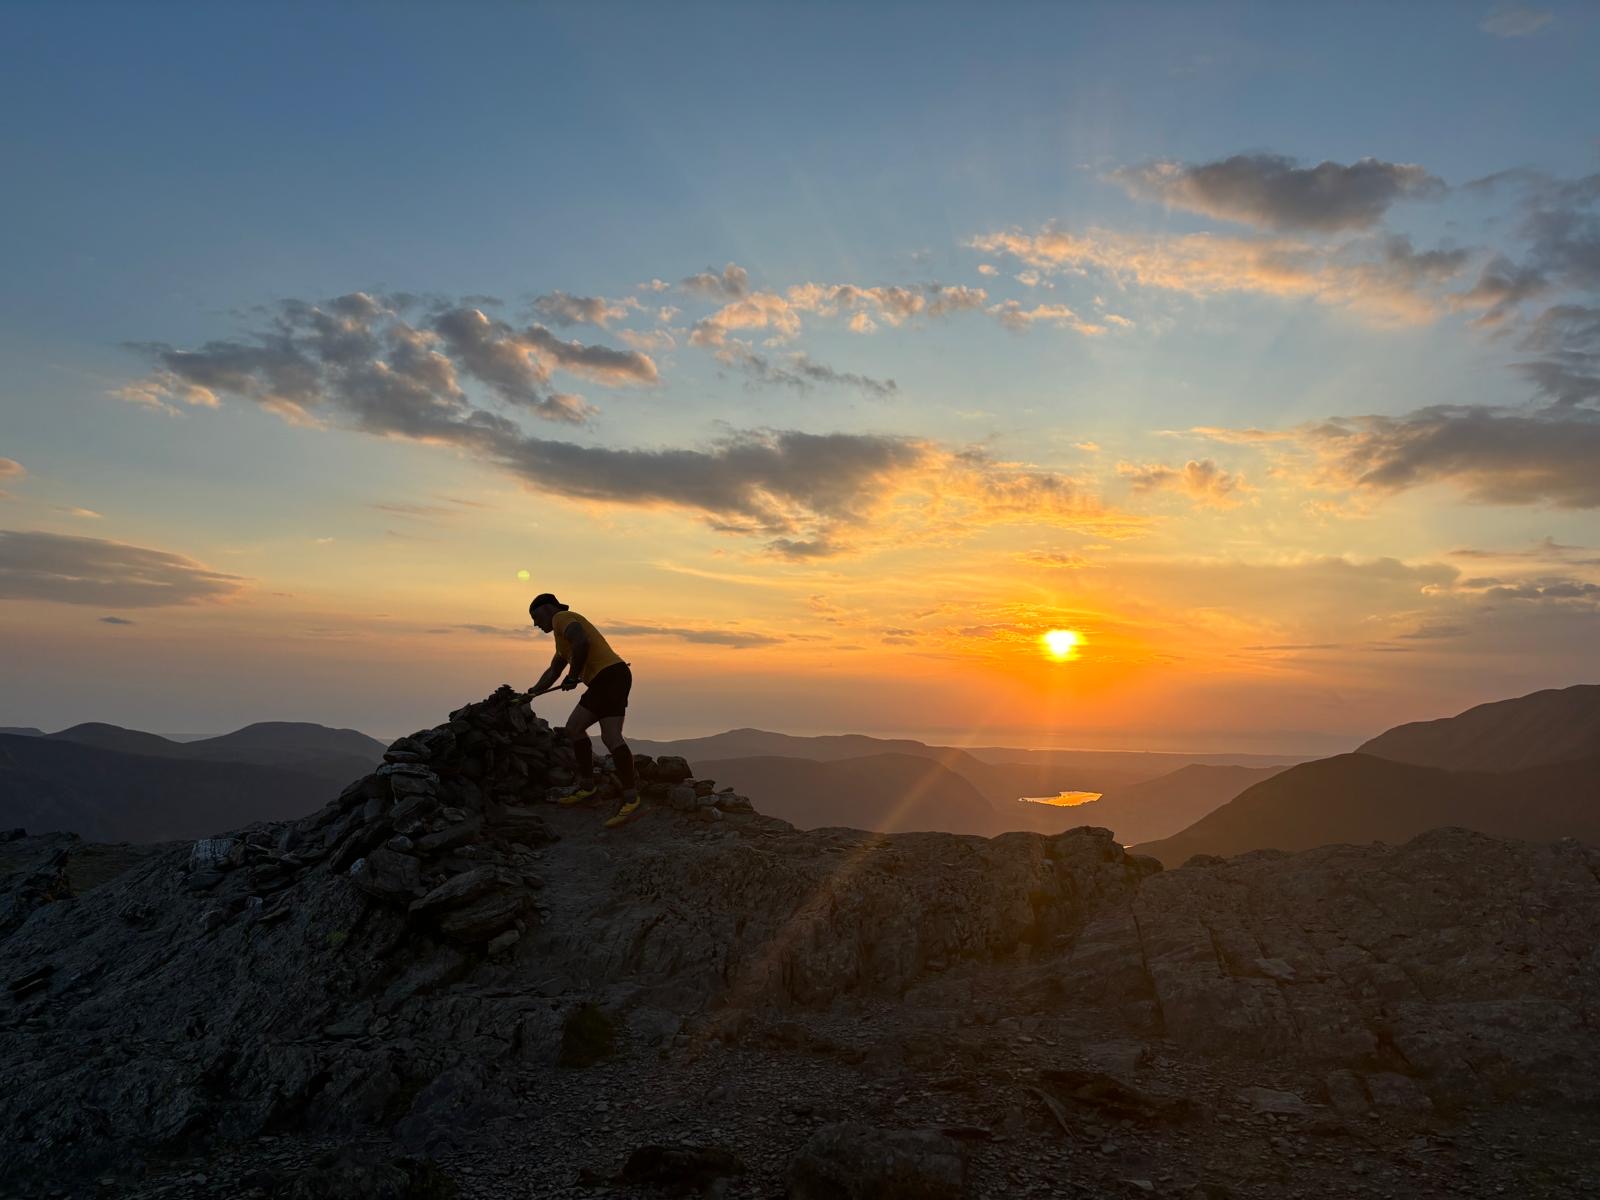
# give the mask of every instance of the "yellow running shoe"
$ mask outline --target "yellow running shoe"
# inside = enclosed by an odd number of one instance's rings
[[[594,796],[599,791],[599,783],[593,783],[588,785],[581,785],[568,794],[558,797],[557,803],[564,806],[572,806],[583,802]]]
[[[616,828],[626,824],[629,820],[640,808],[640,800],[635,797],[623,804],[615,815],[605,822],[606,828]]]

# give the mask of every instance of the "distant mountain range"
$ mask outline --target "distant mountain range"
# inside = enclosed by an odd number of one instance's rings
[[[1073,825],[1091,825],[1112,829],[1118,841],[1126,845],[1174,835],[1254,785],[1286,769],[1278,766],[1260,767],[1220,766],[1195,763],[1154,779],[1120,788],[1097,799],[1061,811],[1072,814]]]
[[[1298,850],[1331,843],[1401,842],[1436,826],[1455,826],[1540,842],[1568,836],[1600,844],[1600,686],[1582,685],[1474,707],[1452,718],[1400,726],[1365,743],[1359,752],[1295,766],[1249,788],[1177,834],[1132,847],[1175,867],[1195,854],[1232,855],[1255,849]]]
[[[1569,836],[1600,843],[1600,685],[1581,685],[1478,706],[1451,718],[1401,725],[1366,742],[1358,752],[1310,762],[1253,755],[1199,755],[952,747],[858,735],[803,737],[749,728],[672,742],[629,739],[637,753],[684,755],[699,774],[750,795],[758,809],[804,828],[840,826],[886,831],[939,831],[991,835],[1014,830],[1054,834],[1082,824],[1111,828],[1119,841],[1176,866],[1194,854],[1232,855],[1255,849],[1297,850],[1334,842],[1399,842],[1444,824],[1537,841]],[[23,726],[0,732],[0,827],[74,831],[94,839],[139,841],[201,836],[260,820],[302,815],[380,761],[385,745],[357,731],[274,721],[190,743],[94,722],[48,734]],[[1071,806],[1020,802],[1068,791],[1101,791],[1101,799]]]
[[[884,831],[893,812],[892,828],[987,833],[1026,831],[1054,834],[1079,825],[1127,824],[1142,803],[1135,789],[1197,766],[1202,768],[1148,794],[1148,804],[1174,814],[1137,827],[1145,837],[1173,832],[1259,778],[1248,770],[1273,771],[1300,759],[1252,755],[1196,755],[987,747],[967,749],[861,735],[799,736],[746,728],[707,737],[666,742],[629,738],[637,753],[682,755],[703,773],[747,791],[759,806],[805,829],[834,824]],[[990,811],[984,824],[967,807],[953,807],[962,789],[936,772],[913,769],[906,759],[930,760],[973,790]],[[1048,797],[1073,790],[1103,792],[1103,799],[1087,805],[1065,806],[1017,802],[1023,797]],[[805,764],[857,761],[870,758],[892,760],[847,772],[820,772]],[[831,781],[871,777],[880,791],[869,795],[858,786],[837,786]],[[792,780],[813,780],[817,789],[807,802]],[[905,825],[905,820],[931,821],[935,813],[948,814],[954,823]],[[710,766],[735,761],[734,774]],[[937,804],[918,794],[919,789],[940,798]],[[1107,802],[1128,792],[1129,802]]]
[[[1522,697],[1479,705],[1450,718],[1400,725],[1359,746],[1356,752],[1399,762],[1457,770],[1504,772],[1543,764],[1580,760],[1600,755],[1600,685],[1578,685],[1573,687],[1540,691]]]
[[[380,761],[386,745],[359,732],[305,723],[269,722],[252,725],[226,735],[182,743],[152,734],[101,723],[87,723],[53,733],[0,733],[0,827],[24,827],[33,832],[70,831],[102,841],[152,841],[205,836],[256,821],[303,815]]]
[[[696,760],[693,764],[697,774],[750,795],[761,813],[781,818],[802,829],[841,826],[886,832],[937,831],[991,835],[996,832],[997,812],[970,782],[935,759],[907,754],[882,753],[829,761],[773,756]]]

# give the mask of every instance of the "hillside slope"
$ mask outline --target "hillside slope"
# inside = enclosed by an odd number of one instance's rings
[[[908,739],[884,739],[861,735],[798,736],[753,729],[741,729],[701,738],[666,741],[628,739],[638,753],[679,755],[695,763],[761,757],[834,762],[854,758],[891,754],[929,759],[962,777],[995,809],[1008,813],[1016,800],[1025,796],[1050,796],[1072,790],[1104,792],[1150,779],[1189,761],[1181,758],[1170,764],[1160,756],[1128,755],[1064,751],[1014,751],[1018,761],[984,759],[957,747],[935,746]]]
[[[204,837],[256,821],[282,819],[301,813],[336,791],[338,786],[312,773],[261,764],[195,761],[124,753],[55,738],[0,735],[0,827],[23,827],[34,833],[69,831],[94,841],[145,842]]]
[[[1600,685],[1579,685],[1561,689],[1548,689],[1511,699],[1479,705],[1452,717],[1400,725],[1364,743],[1356,752],[1401,762],[1453,770],[1504,771],[1600,756]]]
[[[1294,851],[1329,844],[1400,843],[1429,830],[1450,825],[1539,843],[1569,836],[1590,843],[1600,842],[1600,758],[1501,773],[1459,772],[1395,762],[1362,754],[1349,754],[1297,766],[1256,785],[1176,835],[1131,847],[1134,851],[1155,856],[1168,866],[1177,866],[1196,854],[1229,856],[1259,849]]]
[[[432,1156],[467,1198],[572,1194],[615,1175],[646,1144],[700,1164],[744,1160],[735,1195],[841,1195],[785,1185],[845,1124],[855,1146],[920,1145],[913,1184],[928,1180],[927,1157],[949,1159],[948,1186],[900,1186],[895,1195],[1074,1195],[1158,1194],[1263,1196],[1512,1195],[1551,1199],[1593,1195],[1600,1051],[1591,1026],[1599,997],[1600,851],[1570,840],[1542,846],[1441,829],[1399,847],[1341,846],[1165,871],[1090,828],[1055,837],[797,831],[733,793],[702,792],[681,759],[641,763],[647,806],[627,828],[606,829],[603,809],[540,803],[572,775],[569,747],[507,689],[391,749],[391,761],[298,822],[254,827],[219,846],[166,846],[80,891],[65,840],[13,839],[0,874],[0,1172],[8,1194],[185,1198],[451,1195],[406,1188],[401,1154]],[[356,1142],[382,1157],[364,1176],[321,1157]],[[846,1183],[888,1156],[854,1153]],[[647,1178],[612,1195],[663,1195]],[[1499,1141],[1518,1121],[1538,1139]]]
[[[1117,789],[1097,800],[1073,807],[1074,823],[1110,828],[1120,843],[1129,845],[1174,835],[1244,792],[1248,788],[1283,771],[1282,767],[1251,767],[1192,764],[1159,778]]]
[[[845,827],[883,832],[935,831],[989,835],[996,831],[996,813],[972,784],[937,761],[919,756],[889,753],[827,761],[774,756],[764,756],[702,761],[696,765],[701,774],[747,795],[759,796],[763,811],[803,829]]]

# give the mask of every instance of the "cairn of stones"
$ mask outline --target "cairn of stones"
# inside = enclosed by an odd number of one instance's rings
[[[539,848],[558,839],[534,805],[552,803],[575,783],[574,758],[568,737],[532,712],[528,695],[503,684],[491,696],[451,712],[448,722],[394,741],[375,771],[349,784],[334,801],[296,823],[196,842],[191,854],[187,888],[232,898],[261,924],[288,916],[285,892],[305,871],[320,869],[348,877],[353,886],[376,901],[405,908],[414,926],[451,942],[501,952],[515,943],[537,911]],[[753,810],[748,798],[694,777],[683,757],[640,755],[634,761],[645,803],[709,822]],[[607,780],[600,801],[620,794],[609,756],[596,764]]]

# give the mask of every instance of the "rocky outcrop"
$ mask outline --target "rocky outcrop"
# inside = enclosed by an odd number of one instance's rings
[[[1540,847],[1445,829],[1400,847],[1327,847],[1295,855],[1262,853],[1164,871],[1095,828],[994,838],[792,829],[674,759],[638,757],[648,803],[639,821],[608,831],[597,808],[549,804],[572,773],[565,742],[508,688],[391,747],[384,765],[302,820],[154,850],[94,887],[70,888],[74,847],[7,844],[43,875],[13,873],[12,929],[0,936],[0,1175],[39,1184],[270,1138],[390,1138],[396,1155],[464,1156],[492,1145],[497,1120],[559,1119],[559,1079],[606,1071],[609,1062],[688,1064],[717,1047],[757,1046],[839,1064],[917,1063],[961,1093],[989,1059],[1059,1044],[1044,1028],[1094,1028],[1077,1064],[1042,1064],[1021,1096],[1042,1123],[1065,1132],[1106,1120],[1179,1130],[1204,1107],[1128,1081],[1154,1059],[1273,1066],[1237,1104],[1267,1120],[1315,1120],[1317,1111],[1451,1113],[1494,1099],[1551,1105],[1600,1100],[1600,1053],[1589,1036],[1600,1002],[1600,966],[1591,939],[1600,916],[1600,851],[1571,842]],[[826,1187],[828,1164],[873,1151],[874,1126],[822,1137],[790,1185]],[[963,1158],[935,1138],[922,1166],[958,1189]],[[878,1014],[872,1043],[851,1049],[848,1031],[862,1012]],[[637,1171],[690,1163],[676,1141]],[[912,1143],[884,1125],[894,1161]]]

